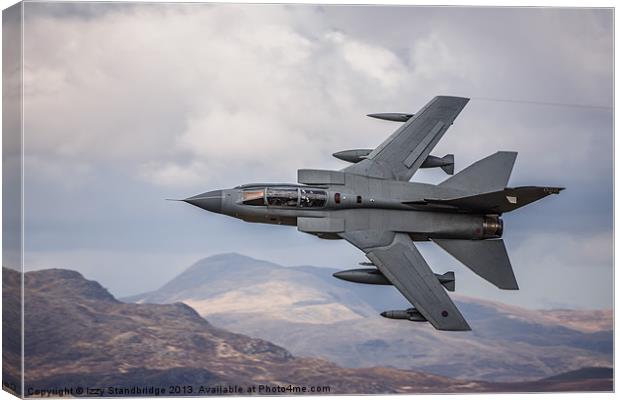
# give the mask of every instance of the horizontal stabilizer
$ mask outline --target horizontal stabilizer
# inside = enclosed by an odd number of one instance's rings
[[[463,240],[441,239],[434,239],[433,241],[479,276],[501,289],[512,290],[518,290],[518,286],[504,243],[502,239],[492,240]]]
[[[468,193],[476,194],[502,190],[506,187],[512,171],[517,154],[516,152],[498,152],[474,163],[457,174],[451,177],[438,185],[441,187],[456,189]]]
[[[462,210],[484,213],[491,213],[500,214],[512,211],[519,208],[541,199],[551,194],[557,194],[565,188],[557,187],[543,187],[528,186],[524,187],[510,188],[499,191],[457,198],[440,200],[432,199],[425,199],[424,202],[413,202],[404,204],[421,205],[436,205],[445,208],[452,208]]]

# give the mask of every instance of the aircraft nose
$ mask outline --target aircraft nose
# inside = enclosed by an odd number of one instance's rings
[[[208,211],[216,213],[220,213],[222,211],[223,191],[221,190],[214,190],[197,195],[183,200],[188,203]]]

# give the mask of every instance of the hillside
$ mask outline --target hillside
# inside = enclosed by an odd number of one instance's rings
[[[277,316],[278,320],[296,323],[332,323],[359,319],[365,316],[376,314],[376,310],[343,285],[335,286],[329,270],[321,269],[316,273],[302,273],[306,269],[313,271],[312,267],[286,268],[276,264],[235,254],[223,254],[199,261],[155,292],[124,298],[128,302],[164,303],[183,302],[191,306],[203,315],[211,315],[215,309],[218,314],[257,313]]]
[[[420,373],[381,368],[347,369],[322,360],[296,357],[286,350],[267,341],[233,333],[213,326],[185,304],[154,305],[120,303],[96,282],[87,280],[75,271],[54,269],[26,273],[25,278],[25,366],[26,392],[40,388],[50,389],[68,387],[123,387],[149,385],[165,387],[172,385],[206,386],[231,385],[330,386],[330,393],[452,392],[461,390],[465,384],[456,380]],[[17,272],[4,268],[3,290],[5,298],[18,296]],[[4,346],[4,356],[18,357],[18,347]],[[8,384],[16,380],[5,367],[4,381]],[[468,390],[481,388],[483,384],[467,385]]]
[[[25,317],[26,393],[42,388],[49,391],[65,388],[100,388],[102,395],[116,395],[109,389],[120,390],[153,387],[168,391],[159,394],[171,395],[170,386],[183,386],[194,395],[214,394],[200,390],[221,390],[230,386],[247,390],[248,386],[279,388],[293,387],[322,388],[322,393],[441,393],[498,391],[611,390],[612,379],[610,369],[578,371],[544,380],[506,384],[453,379],[426,373],[382,367],[364,368],[345,368],[321,359],[297,357],[285,349],[267,341],[233,333],[213,326],[186,305],[178,303],[166,305],[124,303],[117,300],[96,282],[87,280],[75,271],[53,269],[25,273]],[[8,299],[19,295],[17,272],[3,268],[3,295]],[[16,347],[4,346],[4,361],[17,357]],[[15,378],[5,363],[3,381],[9,385]],[[73,395],[94,395],[84,391]]]
[[[439,332],[426,324],[382,319],[378,314],[384,310],[404,307],[404,300],[394,288],[343,282],[330,276],[335,270],[307,266],[301,267],[285,267],[235,254],[224,254],[201,260],[158,290],[123,300],[145,303],[184,302],[218,325],[234,331],[267,339],[301,356],[320,357],[350,367],[382,366],[416,370],[463,379],[502,381],[517,381],[537,379],[587,367],[612,367],[612,310],[586,311],[562,310],[543,311],[532,310],[451,294],[472,327],[472,332]]]

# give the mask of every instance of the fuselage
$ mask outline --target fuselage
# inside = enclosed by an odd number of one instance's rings
[[[209,211],[226,215],[249,222],[296,226],[301,231],[327,239],[340,239],[338,232],[345,229],[351,231],[373,229],[408,233],[413,240],[428,240],[434,238],[482,239],[502,237],[503,224],[499,216],[463,212],[426,205],[423,199],[432,198],[458,196],[459,192],[450,192],[431,184],[394,181],[364,177],[348,177],[346,185],[270,184],[266,183],[246,184],[230,189],[212,191],[188,198],[186,202]]]

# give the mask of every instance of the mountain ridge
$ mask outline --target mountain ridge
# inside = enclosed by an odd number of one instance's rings
[[[173,388],[184,384],[196,391],[200,387],[216,387],[220,385],[292,385],[311,387],[329,387],[331,394],[360,393],[448,393],[496,391],[611,390],[609,370],[575,371],[566,378],[560,377],[547,382],[536,381],[507,384],[478,381],[460,380],[422,372],[382,367],[360,368],[344,368],[325,360],[295,356],[286,349],[267,341],[231,332],[213,325],[186,304],[135,304],[118,301],[97,282],[88,280],[75,271],[59,270],[42,270],[25,273],[25,368],[26,392],[32,395],[37,390],[58,391],[66,387],[100,389],[103,395],[115,395],[107,389],[130,390],[143,387]],[[3,300],[20,295],[19,273],[3,268]],[[16,382],[16,375],[4,357],[3,381],[7,390]],[[19,351],[3,341],[4,356]],[[94,393],[81,392],[73,395],[90,395]]]
[[[56,269],[27,272],[25,276],[25,334],[24,339],[26,392],[39,388],[88,387],[104,387],[108,385],[225,385],[229,384],[248,385],[258,382],[269,385],[293,384],[298,385],[330,385],[336,393],[401,393],[411,380],[419,382],[421,391],[437,391],[445,385],[447,391],[455,390],[463,383],[442,377],[406,371],[395,372],[397,376],[390,378],[373,369],[350,370],[324,360],[295,357],[285,349],[267,341],[230,332],[212,325],[190,307],[182,303],[160,305],[123,303],[115,299],[97,282],[87,280],[74,271]],[[4,297],[19,296],[19,285],[10,285],[20,280],[14,278],[18,272],[3,268],[3,293]],[[5,363],[3,370],[3,381],[9,383],[17,381],[15,370]],[[19,352],[17,348],[7,347],[5,342],[4,353]]]
[[[610,367],[612,362],[611,352],[613,339],[611,310],[599,310],[594,312],[557,310],[532,310],[459,295],[452,296],[475,331],[469,333],[436,332],[425,324],[385,320],[377,315],[381,310],[404,307],[406,302],[394,288],[352,284],[335,279],[330,275],[337,270],[321,267],[305,266],[287,267],[235,254],[231,259],[226,255],[217,255],[217,268],[211,268],[212,257],[203,258],[168,283],[179,282],[178,277],[183,276],[190,286],[168,284],[149,294],[122,299],[126,301],[155,302],[182,301],[196,309],[201,315],[228,329],[265,338],[303,356],[326,358],[345,366],[384,366],[420,370],[461,379],[476,379],[498,381],[538,379],[583,367]],[[218,293],[198,285],[193,282],[205,282],[218,289]],[[467,359],[480,365],[477,369],[467,368]],[[261,275],[256,274],[256,263],[260,264]],[[173,286],[174,293],[167,292]],[[286,322],[286,330],[280,327]]]

